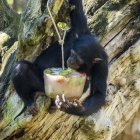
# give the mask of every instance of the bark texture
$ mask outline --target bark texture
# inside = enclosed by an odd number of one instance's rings
[[[131,140],[129,139],[134,140],[139,140],[140,136],[140,109],[135,116],[131,122],[130,120],[127,126],[122,133],[115,138],[115,140]]]
[[[42,50],[48,47],[53,38],[53,40],[57,39],[51,20],[48,15],[47,9],[42,5],[41,0],[29,0],[25,11],[21,16],[21,20],[13,24],[17,26],[18,32],[18,40],[16,35],[15,28],[11,28],[11,23],[8,22],[7,9],[10,10],[4,0],[0,0],[0,10],[2,17],[2,26],[0,34],[0,47],[2,59],[2,64],[0,74],[0,101],[1,105],[0,109],[1,113],[0,118],[0,139],[12,140],[13,139],[28,140],[26,139],[45,140],[82,140],[109,140],[114,138],[122,132],[127,124],[132,120],[139,108],[140,104],[140,69],[139,71],[140,63],[140,15],[140,0],[84,0],[84,6],[88,21],[91,31],[96,33],[101,43],[105,48],[109,56],[109,70],[108,87],[106,101],[106,105],[98,112],[88,117],[80,117],[69,115],[58,110],[51,114],[46,111],[50,102],[48,98],[44,97],[39,97],[37,102],[39,106],[40,110],[37,116],[33,117],[26,112],[20,116],[15,120],[12,119],[19,113],[23,106],[21,101],[13,89],[12,85],[10,83],[10,75],[13,65],[17,59],[21,59],[23,58],[32,62]],[[56,0],[50,3],[51,10],[56,21],[68,22],[67,15],[67,3],[62,0]],[[7,45],[5,44],[14,36],[18,42]],[[13,35],[12,35],[5,31],[6,27],[12,30]],[[4,26],[4,21],[5,18],[8,25]],[[20,15],[15,14],[19,20]],[[4,52],[4,47],[8,47]],[[11,18],[14,13],[11,12]]]

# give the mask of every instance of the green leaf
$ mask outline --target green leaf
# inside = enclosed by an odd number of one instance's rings
[[[59,73],[61,76],[64,76],[68,74],[72,73],[73,70],[71,68],[67,68],[69,69],[64,70]]]

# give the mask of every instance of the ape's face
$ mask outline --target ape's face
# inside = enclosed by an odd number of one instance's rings
[[[102,59],[97,57],[98,58],[93,58],[91,61],[89,58],[87,63],[81,56],[83,55],[83,52],[79,54],[79,52],[78,54],[75,50],[71,49],[71,53],[67,61],[67,66],[73,69],[77,70],[83,65],[88,67],[89,68],[95,64],[103,62],[102,61]],[[85,50],[84,53],[86,53],[87,55],[87,53]],[[88,54],[87,57],[88,59]]]
[[[70,56],[67,61],[67,66],[76,70],[79,69],[82,64],[84,64],[84,60],[79,56],[81,55],[79,55],[72,49],[71,48],[71,52]]]

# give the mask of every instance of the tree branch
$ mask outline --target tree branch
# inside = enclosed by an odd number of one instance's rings
[[[58,40],[58,38],[56,38],[56,32],[54,28],[52,20],[49,16],[47,8],[47,6],[44,7],[46,7],[43,12],[41,6],[42,5],[40,0],[36,0],[36,2],[33,1],[35,0],[29,0],[25,11],[22,15],[20,27],[19,44],[19,49],[18,58],[21,59],[23,58],[31,61],[35,61],[33,60],[39,55],[42,50],[48,47],[51,41],[52,36],[53,36],[57,39],[54,40]],[[67,11],[66,0],[64,3],[64,0],[56,0],[49,4],[50,6],[50,10],[54,18],[56,23],[60,20],[62,20],[64,19],[60,17],[58,21],[58,15],[63,13],[64,18],[65,17],[68,17],[67,13],[62,11]],[[63,10],[61,9],[62,5],[64,9]],[[43,43],[44,41],[45,45],[41,43]],[[46,39],[47,37],[47,40],[43,40]]]

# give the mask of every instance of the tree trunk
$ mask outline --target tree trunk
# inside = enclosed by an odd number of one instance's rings
[[[109,70],[108,87],[106,101],[106,105],[98,112],[88,117],[79,117],[67,114],[58,110],[51,114],[46,111],[46,109],[50,102],[49,99],[43,96],[38,98],[37,102],[39,106],[40,110],[37,116],[33,117],[27,112],[24,113],[15,120],[13,118],[23,109],[23,104],[15,92],[10,81],[10,77],[13,66],[16,61],[23,58],[32,62],[35,60],[42,50],[47,48],[51,42],[57,39],[58,40],[51,20],[46,7],[46,3],[41,4],[41,0],[28,0],[27,9],[20,15],[14,13],[8,6],[5,0],[0,0],[0,31],[0,49],[2,60],[2,64],[0,72],[0,109],[1,113],[0,118],[0,138],[5,140],[20,139],[50,140],[54,139],[59,140],[65,139],[66,140],[93,140],[105,140],[112,139],[122,132],[130,120],[134,117],[140,106],[140,73],[139,69],[140,65],[140,23],[140,0],[84,0],[84,7],[88,20],[89,25],[91,32],[95,32],[101,43],[105,48],[109,56]],[[68,5],[66,1],[62,0],[54,0],[49,5],[54,18],[56,22],[62,21],[68,23]],[[61,35],[64,32],[60,31]],[[14,41],[18,40],[18,42]]]

